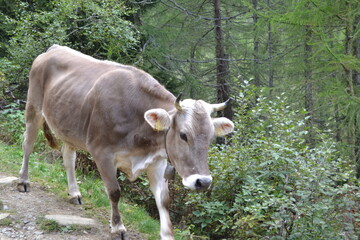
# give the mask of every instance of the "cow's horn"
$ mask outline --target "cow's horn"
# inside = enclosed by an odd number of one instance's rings
[[[213,112],[218,111],[220,111],[226,108],[228,105],[230,101],[230,99],[226,100],[225,102],[217,104],[211,104],[212,110]]]
[[[180,93],[176,99],[175,104],[175,106],[178,111],[182,111],[182,107],[180,106],[180,102],[182,95],[182,93]]]

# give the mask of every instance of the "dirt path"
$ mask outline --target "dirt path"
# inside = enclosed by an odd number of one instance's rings
[[[0,240],[18,239],[35,240],[41,239],[48,240],[98,240],[109,239],[109,226],[105,224],[101,224],[96,217],[91,217],[98,223],[94,226],[78,227],[63,226],[61,230],[49,232],[40,228],[40,223],[45,215],[59,214],[86,217],[85,212],[82,205],[76,206],[69,203],[49,192],[35,182],[31,182],[31,191],[27,193],[21,193],[17,191],[13,184],[0,186],[0,199],[3,205],[0,209],[0,213],[11,213],[8,217],[0,221]],[[129,238],[135,240],[145,239],[140,234],[133,232],[129,232]],[[0,179],[10,176],[0,172]]]

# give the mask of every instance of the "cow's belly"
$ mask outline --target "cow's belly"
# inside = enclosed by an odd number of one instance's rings
[[[135,181],[148,167],[156,162],[166,158],[166,154],[165,150],[160,150],[157,152],[152,153],[145,155],[136,155],[131,152],[127,151],[121,151],[116,153],[115,162],[116,168],[125,173],[130,181]]]
[[[72,124],[67,124],[66,125],[67,121],[64,121],[64,117],[60,118],[53,117],[49,116],[48,117],[46,113],[42,113],[45,120],[56,137],[76,149],[88,150],[86,148],[85,142],[83,139],[83,134],[78,131],[77,131],[76,127],[71,125]],[[71,117],[71,114],[68,114],[67,117]]]

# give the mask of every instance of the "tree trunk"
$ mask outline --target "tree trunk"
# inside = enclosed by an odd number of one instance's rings
[[[354,158],[356,166],[356,176],[359,180],[360,178],[360,131],[358,127],[357,127],[359,123],[357,118],[355,124],[354,122],[355,134]],[[356,37],[358,38],[353,39],[353,44],[349,43],[348,45],[350,45],[347,47],[353,47],[353,55],[358,59],[360,59],[360,37]],[[356,87],[360,87],[360,74],[358,71],[354,70],[352,76],[352,81],[354,86]],[[350,34],[354,33],[358,31],[357,27],[359,26],[360,20],[360,14],[357,14],[354,19],[352,33],[347,33]]]
[[[223,102],[230,98],[229,73],[229,65],[228,56],[229,55],[225,54],[224,45],[223,31],[221,25],[221,5],[220,0],[213,0],[214,8],[214,25],[216,48],[216,68],[217,90],[217,102]],[[225,111],[217,113],[219,117],[223,116],[229,119],[233,119],[233,114],[231,102],[228,107],[223,110]],[[217,143],[224,143],[224,139],[217,138]]]
[[[334,108],[335,114],[334,112],[335,118],[335,125],[336,123],[335,132],[336,130],[335,134],[335,138],[337,142],[341,142],[342,138],[341,137],[341,118],[339,112],[340,111],[339,108],[339,104],[336,103],[334,107],[335,109]]]
[[[354,40],[354,54],[356,57],[356,58],[360,60],[360,38],[359,36],[355,39]],[[353,81],[357,87],[360,87],[360,72],[354,70]],[[357,15],[355,19],[353,32],[359,31],[355,28],[360,25],[360,15]]]
[[[270,97],[272,94],[272,89],[274,86],[273,80],[274,78],[273,59],[273,42],[272,27],[271,22],[269,19],[268,26],[268,42],[267,46],[269,61],[269,72],[268,81],[268,85],[270,89]],[[269,9],[270,9],[270,0],[267,0],[267,4]]]
[[[230,98],[229,75],[229,65],[228,56],[225,52],[224,47],[223,31],[221,25],[221,19],[220,0],[214,0],[214,10],[215,26],[214,31],[215,29],[216,53],[216,68],[217,72],[216,76],[217,82],[217,98],[218,102],[223,102]],[[233,115],[231,104],[219,115],[232,119]]]
[[[258,1],[256,0],[252,0],[253,7],[254,11],[252,18],[253,18],[253,23],[254,27],[253,28],[254,36],[253,53],[254,63],[253,67],[254,81],[255,86],[260,86],[260,70],[259,51],[259,41],[258,37],[257,28],[258,16],[256,10],[257,12],[257,7]]]
[[[305,110],[306,108],[308,118],[306,120],[306,125],[308,129],[308,133],[306,141],[308,145],[312,148],[315,146],[314,132],[313,127],[313,117],[314,111],[313,94],[312,71],[312,65],[311,61],[312,51],[312,47],[310,43],[312,37],[312,33],[311,26],[306,25],[308,26],[305,26],[305,34],[304,55],[305,53],[304,60],[304,68],[305,66],[304,73],[305,83],[304,87],[305,91]]]
[[[354,121],[349,121],[347,126],[348,128],[348,132],[347,141],[351,148],[350,157],[352,159],[356,162],[355,155],[355,148],[356,140],[355,125]],[[347,22],[346,20],[345,33],[345,54],[348,55],[352,55],[353,42],[352,39],[352,25],[350,20],[349,18]],[[349,97],[354,97],[355,95],[353,81],[353,73],[352,69],[347,66],[344,66],[344,70],[347,87],[346,91],[351,96]],[[349,3],[347,1],[346,3],[347,9],[350,9]]]
[[[192,79],[192,76],[194,76],[196,71],[195,72],[195,67],[193,62],[191,61],[190,60],[189,70],[189,74],[190,74],[189,78]],[[190,95],[190,98],[195,98],[195,87],[193,83],[195,81],[191,80]],[[190,57],[191,60],[195,58],[195,56],[196,46],[195,46],[191,48]]]

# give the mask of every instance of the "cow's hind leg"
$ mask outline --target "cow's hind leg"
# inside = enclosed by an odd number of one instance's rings
[[[150,183],[151,190],[155,198],[160,217],[160,221],[161,227],[160,232],[160,236],[162,240],[173,240],[174,236],[170,219],[169,212],[170,198],[169,196],[168,183],[164,176],[167,165],[166,159],[160,160],[155,162],[148,168],[147,173]]]
[[[102,159],[98,159],[94,157],[96,163],[102,179],[105,185],[110,202],[111,206],[111,219],[110,223],[111,231],[111,240],[128,240],[128,236],[126,232],[126,229],[122,222],[120,214],[118,208],[118,204],[120,197],[120,186],[119,186],[116,174],[116,169],[112,158],[105,159],[107,158],[102,157]]]
[[[68,183],[68,193],[70,197],[70,201],[71,203],[76,205],[78,204],[82,204],[81,198],[81,194],[76,180],[75,171],[76,155],[76,151],[71,147],[67,144],[64,144],[62,150],[63,160],[64,166],[66,170]]]
[[[43,120],[41,113],[35,109],[31,104],[26,107],[26,130],[24,134],[24,141],[22,146],[23,152],[23,160],[21,169],[19,173],[20,174],[19,179],[18,187],[17,187],[20,192],[26,192],[30,191],[30,186],[28,170],[29,158],[33,150],[33,146],[37,136],[40,127]]]

